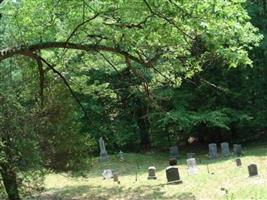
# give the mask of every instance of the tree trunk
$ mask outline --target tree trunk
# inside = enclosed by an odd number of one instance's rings
[[[137,117],[137,123],[139,128],[140,138],[140,143],[143,149],[146,150],[150,148],[150,136],[149,132],[150,126],[149,120],[147,116],[147,107],[139,98],[139,106],[140,106],[137,112],[136,111]]]
[[[8,195],[8,199],[11,200],[20,200],[18,188],[17,179],[16,169],[13,164],[12,143],[9,137],[9,132],[5,130],[4,134],[1,139],[4,145],[3,150],[5,154],[5,159],[4,161],[0,163],[1,170],[0,170],[3,181],[5,188],[6,191]]]
[[[1,174],[5,188],[9,200],[20,200],[18,189],[17,178],[17,176],[14,168],[7,163],[3,164],[3,163],[0,165],[2,169],[1,170]]]

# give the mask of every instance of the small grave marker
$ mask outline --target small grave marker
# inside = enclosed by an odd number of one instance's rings
[[[242,165],[241,159],[239,158],[238,158],[235,160],[236,164],[237,167],[241,167]]]
[[[193,175],[197,174],[198,171],[196,163],[196,159],[194,158],[189,158],[191,159],[187,159],[188,173],[189,175]]]
[[[257,165],[255,164],[250,164],[248,167],[249,177],[253,177],[258,175]]]
[[[150,166],[148,169],[148,178],[149,180],[153,179],[157,179],[156,174],[156,168],[154,166]]]

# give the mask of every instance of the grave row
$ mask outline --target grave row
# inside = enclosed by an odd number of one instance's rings
[[[177,145],[170,147],[170,153],[169,166],[165,169],[167,181],[168,184],[173,184],[182,183],[177,165],[177,160],[179,156],[179,150]],[[187,153],[187,160],[186,160],[188,168],[188,174],[193,175],[197,174],[198,170],[195,157],[195,153]],[[100,161],[102,162],[108,160],[108,155],[105,146],[104,140],[101,137],[99,141],[100,149]],[[107,169],[102,173],[103,179],[113,178],[115,182],[120,183],[118,177],[118,173],[113,173],[111,169]],[[210,159],[218,159],[217,147],[217,143],[212,143],[208,145],[209,149],[209,155]],[[230,156],[230,152],[229,143],[224,142],[220,144],[221,150],[221,155],[224,157]],[[257,166],[254,163],[248,166],[249,177],[257,176],[258,174]],[[156,167],[151,165],[148,169],[148,179],[151,180],[157,179],[156,174]],[[234,155],[238,156],[242,156],[242,146],[239,144],[233,144],[233,151]],[[242,164],[240,157],[235,160],[237,168],[243,165]],[[119,153],[119,157],[121,161],[124,160],[124,154],[121,150]],[[208,173],[209,171],[208,167],[207,165]]]

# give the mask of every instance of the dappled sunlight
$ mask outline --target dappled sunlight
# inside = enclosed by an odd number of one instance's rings
[[[95,162],[93,168],[86,172],[85,177],[73,177],[67,174],[48,174],[45,182],[47,190],[45,194],[51,194],[55,197],[74,200],[82,199],[183,199],[187,200],[200,199],[216,199],[235,198],[239,199],[250,198],[254,198],[260,195],[263,198],[267,198],[267,195],[264,189],[267,185],[267,158],[261,155],[263,148],[259,148],[260,156],[252,155],[246,156],[247,152],[252,151],[257,152],[257,149],[244,149],[245,155],[241,157],[242,163],[242,167],[236,167],[233,157],[225,158],[214,161],[206,159],[205,155],[199,155],[200,159],[197,159],[197,162],[201,161],[198,165],[198,174],[191,176],[188,175],[185,157],[178,160],[178,166],[181,178],[184,183],[176,185],[167,185],[165,169],[168,165],[168,156],[164,154],[160,155],[153,154],[147,155],[129,154],[125,161],[121,162],[117,159],[113,157],[108,163],[101,163]],[[119,173],[120,185],[111,179],[103,180],[101,173],[106,166],[112,169]],[[259,173],[258,177],[248,178],[247,166],[252,163],[257,164]],[[156,174],[157,180],[147,180],[147,168],[153,164],[157,169]],[[135,165],[138,160],[138,166]]]

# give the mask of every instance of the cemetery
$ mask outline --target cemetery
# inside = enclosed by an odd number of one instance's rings
[[[117,155],[109,155],[109,160],[102,163],[95,158],[93,168],[85,172],[85,177],[68,176],[64,174],[51,174],[46,177],[46,182],[48,190],[45,197],[54,196],[65,199],[158,199],[170,199],[186,200],[209,199],[217,199],[221,200],[230,199],[267,199],[266,189],[267,185],[267,153],[265,144],[255,147],[242,147],[242,156],[237,157],[231,148],[228,157],[221,154],[225,151],[218,151],[216,159],[210,158],[207,152],[202,151],[195,154],[194,158],[187,158],[187,152],[179,152],[179,157],[176,165],[169,165],[169,158],[171,153],[141,154],[125,153],[123,162]],[[102,173],[106,169],[111,169],[115,171],[116,179],[110,178],[104,180]],[[242,161],[242,165],[236,163],[236,160]]]
[[[267,200],[267,0],[0,0],[0,187],[0,200]]]

